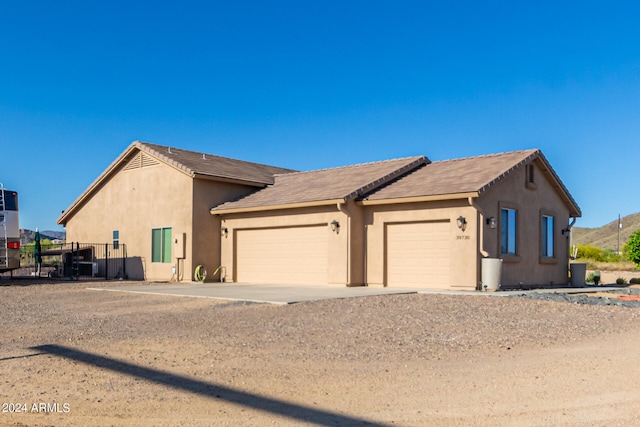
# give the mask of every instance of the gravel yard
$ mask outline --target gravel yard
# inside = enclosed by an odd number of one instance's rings
[[[119,286],[127,282],[83,283],[1,280],[0,293],[2,339],[0,349],[2,410],[0,424],[14,426],[85,425],[229,425],[417,426],[432,425],[628,425],[640,423],[640,385],[634,377],[640,358],[639,308],[517,298],[420,294],[379,296],[302,303],[284,306],[87,290],[89,286]]]

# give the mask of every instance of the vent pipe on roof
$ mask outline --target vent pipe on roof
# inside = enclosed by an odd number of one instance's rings
[[[202,155],[202,159],[205,160],[206,160],[206,157],[204,152]]]
[[[168,149],[168,153],[171,154],[171,150],[169,146]]]

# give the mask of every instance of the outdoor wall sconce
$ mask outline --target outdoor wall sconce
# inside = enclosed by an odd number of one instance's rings
[[[221,230],[221,235],[226,237],[228,233],[228,228],[226,227],[221,227],[220,232]]]
[[[463,231],[465,231],[467,223],[466,218],[462,216],[461,216],[457,218],[457,226]]]
[[[495,229],[497,226],[497,219],[494,217],[490,217],[486,219],[486,224],[490,226],[491,229]]]
[[[340,224],[338,221],[334,220],[330,223],[331,227],[331,230],[334,232],[339,233],[340,228]]]

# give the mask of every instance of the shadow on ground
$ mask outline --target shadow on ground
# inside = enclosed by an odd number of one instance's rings
[[[31,347],[32,350],[73,360],[97,367],[164,385],[177,389],[209,397],[223,400],[250,408],[282,416],[323,426],[359,426],[390,427],[390,425],[352,417],[323,410],[257,395],[214,384],[193,379],[183,376],[157,370],[59,345],[50,344]]]

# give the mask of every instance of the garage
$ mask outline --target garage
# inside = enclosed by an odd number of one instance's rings
[[[329,232],[326,224],[320,225],[236,230],[236,273],[236,282],[247,283],[288,284],[327,284],[328,279],[328,242]]]
[[[446,221],[439,221],[396,223],[386,224],[385,236],[386,242],[386,285],[396,287],[445,288],[450,287],[450,222]]]

